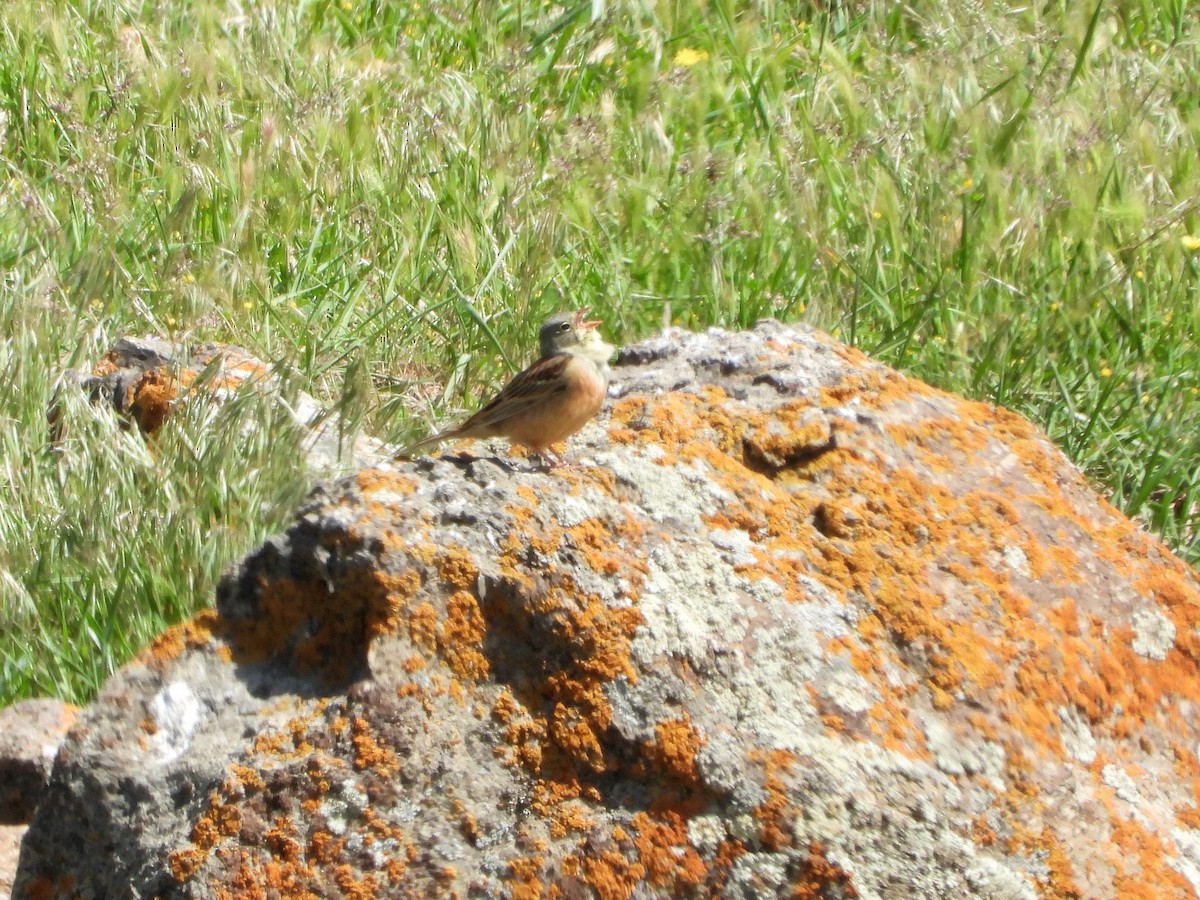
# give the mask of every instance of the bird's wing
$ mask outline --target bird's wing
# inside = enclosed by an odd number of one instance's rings
[[[515,376],[492,400],[457,427],[440,432],[405,447],[397,454],[397,458],[408,458],[418,451],[448,440],[459,438],[488,436],[492,428],[569,390],[569,380],[564,376],[572,358],[569,354],[556,354],[540,358]]]
[[[514,377],[495,397],[451,433],[462,436],[485,434],[491,428],[544,403],[568,391],[570,386],[566,371],[573,358],[568,354],[558,354],[540,358]]]

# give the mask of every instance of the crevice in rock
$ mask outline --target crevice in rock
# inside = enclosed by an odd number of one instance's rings
[[[669,762],[656,761],[653,742],[632,741],[613,726],[603,685],[624,674],[619,671],[628,651],[630,609],[570,608],[574,598],[560,586],[542,578],[530,586],[503,577],[486,579],[480,608],[487,624],[483,648],[494,682],[506,685],[531,719],[536,737],[522,737],[542,742],[539,765],[525,767],[535,778],[577,785],[584,794],[598,794],[604,807],[643,811],[674,809],[693,815],[719,804],[722,795],[707,788],[694,773],[673,770]],[[546,611],[544,602],[561,590],[564,602],[559,610]]]
[[[837,449],[836,437],[831,435],[827,441],[795,448],[783,455],[764,450],[756,442],[743,438],[742,444],[741,463],[750,470],[774,480],[781,471],[799,469],[811,464],[825,454]]]

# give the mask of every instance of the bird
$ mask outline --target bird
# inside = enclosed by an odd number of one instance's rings
[[[549,447],[579,430],[599,412],[607,395],[609,372],[607,364],[615,348],[604,341],[598,329],[602,322],[586,320],[588,309],[554,314],[539,329],[540,357],[519,373],[484,406],[458,426],[435,434],[407,446],[397,454],[397,458],[409,458],[420,450],[451,440],[488,437],[503,437],[534,452],[555,467],[563,462]]]

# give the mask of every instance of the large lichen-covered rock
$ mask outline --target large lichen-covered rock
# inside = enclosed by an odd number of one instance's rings
[[[214,609],[169,632],[111,681],[69,735],[23,849],[18,888],[37,896],[265,896],[758,897],[1189,897],[1200,887],[1200,592],[1193,572],[1100,498],[1031,425],[1011,413],[955,398],[903,377],[818,334],[765,323],[747,334],[672,332],[624,351],[607,412],[571,444],[575,467],[547,470],[481,449],[361,472],[317,489],[290,529],[248,557],[224,580]]]

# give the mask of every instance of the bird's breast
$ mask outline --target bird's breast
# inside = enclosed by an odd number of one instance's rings
[[[602,406],[607,394],[607,379],[597,366],[590,360],[580,357],[574,357],[566,370],[569,394],[573,405],[578,411],[584,422],[596,415]]]

